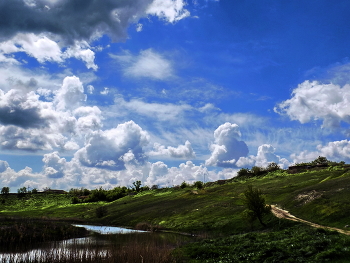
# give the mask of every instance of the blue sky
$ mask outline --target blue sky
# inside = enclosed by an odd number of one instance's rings
[[[9,186],[13,191],[22,186],[40,188],[102,187],[109,188],[119,185],[130,185],[137,179],[148,185],[170,186],[200,180],[211,181],[233,177],[241,167],[266,166],[273,161],[285,168],[294,163],[309,161],[321,156],[337,161],[350,161],[349,125],[350,121],[350,64],[349,59],[350,35],[349,2],[321,0],[314,1],[150,0],[75,0],[5,0],[0,3],[0,123],[0,186]]]

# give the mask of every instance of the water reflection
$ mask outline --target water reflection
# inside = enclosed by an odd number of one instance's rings
[[[85,225],[80,225],[74,224],[73,226],[79,227],[83,227],[90,231],[92,231],[101,234],[119,234],[136,233],[144,233],[147,231],[136,230],[123,228],[117,227],[103,226]]]
[[[97,232],[86,238],[77,238],[60,241],[40,243],[40,247],[27,247],[25,251],[16,249],[5,253],[0,253],[0,262],[8,263],[17,262],[61,262],[65,258],[71,258],[80,262],[89,259],[87,262],[101,262],[97,259],[117,258],[118,256],[127,254],[131,255],[136,254],[141,255],[149,254],[150,250],[157,258],[160,252],[170,250],[178,246],[178,244],[189,241],[191,237],[168,233],[154,233],[143,231],[139,231],[116,227],[105,227],[86,225],[74,225],[78,227],[84,227],[92,231]],[[114,262],[124,262],[119,259]],[[137,262],[131,259],[129,262]],[[170,262],[168,261],[158,261],[161,262]]]

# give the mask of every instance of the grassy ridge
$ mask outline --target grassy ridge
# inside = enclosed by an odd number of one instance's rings
[[[46,196],[34,195],[19,200],[13,196],[9,197],[0,207],[1,215],[11,216],[42,217],[69,219],[78,219],[90,222],[132,227],[141,222],[147,222],[154,225],[159,225],[164,228],[189,232],[202,231],[213,231],[229,233],[238,233],[246,231],[247,227],[246,223],[242,222],[241,214],[244,209],[242,199],[242,194],[250,184],[261,189],[265,195],[267,203],[277,205],[288,210],[296,216],[320,224],[342,228],[350,223],[350,203],[349,199],[350,179],[349,168],[330,168],[295,174],[289,174],[284,171],[273,172],[263,177],[257,177],[246,179],[234,179],[223,185],[215,185],[201,189],[191,187],[183,188],[169,188],[145,191],[133,196],[127,196],[110,203],[104,202],[71,205],[71,197],[67,195],[60,195],[50,194]],[[95,209],[100,206],[106,206],[108,210],[107,215],[100,219],[95,216]]]
[[[203,189],[197,189],[193,187],[182,188],[168,188],[145,191],[133,196],[127,196],[110,203],[105,202],[78,204],[71,204],[71,196],[50,194],[46,196],[34,195],[19,199],[15,196],[9,196],[0,203],[0,215],[39,218],[45,217],[66,220],[79,220],[88,223],[134,227],[143,222],[166,229],[200,234],[205,232],[212,238],[183,246],[174,252],[175,262],[346,262],[350,256],[350,237],[326,230],[319,230],[297,223],[275,218],[272,214],[264,218],[267,228],[260,226],[258,222],[252,226],[242,219],[243,205],[243,194],[249,184],[261,189],[265,196],[268,204],[275,204],[289,211],[296,216],[318,224],[346,229],[346,225],[350,224],[350,203],[349,199],[350,181],[350,172],[348,167],[331,167],[324,169],[314,170],[296,174],[289,174],[285,171],[275,171],[261,177],[245,178],[233,178],[223,185],[209,184]],[[103,218],[96,217],[95,209],[102,206],[106,207],[108,212]]]

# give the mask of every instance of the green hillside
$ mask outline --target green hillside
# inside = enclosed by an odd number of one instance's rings
[[[111,225],[131,227],[146,226],[169,231],[175,231],[208,236],[211,241],[203,241],[187,245],[181,249],[176,250],[181,256],[187,258],[188,262],[217,262],[218,257],[223,262],[240,262],[235,253],[225,261],[222,257],[234,249],[247,253],[244,260],[255,262],[276,262],[274,261],[261,261],[261,255],[249,256],[247,251],[242,244],[249,243],[251,248],[260,250],[264,258],[272,252],[273,258],[279,255],[281,260],[291,252],[301,258],[298,262],[326,262],[329,257],[335,262],[345,262],[344,257],[350,256],[350,237],[340,234],[324,230],[320,231],[301,224],[277,218],[271,214],[263,218],[268,227],[261,226],[258,221],[251,225],[243,218],[244,204],[244,193],[249,185],[262,190],[267,204],[272,204],[287,210],[292,214],[303,219],[322,225],[335,227],[345,230],[350,223],[350,168],[344,165],[312,169],[297,173],[291,174],[284,170],[280,170],[257,176],[248,177],[242,176],[228,180],[224,184],[207,183],[202,190],[190,185],[184,188],[176,187],[142,191],[135,195],[129,195],[112,202],[103,202],[71,204],[72,196],[65,194],[60,195],[56,194],[45,195],[33,194],[20,199],[13,195],[3,197],[0,212],[1,216],[45,218],[80,221],[86,223]],[[280,252],[288,246],[295,244],[310,247],[303,250],[299,247],[291,250],[287,254]],[[96,214],[97,207],[106,207],[105,215],[99,219]],[[314,237],[318,237],[320,244],[308,245]],[[201,258],[202,253],[204,248],[212,252]],[[328,255],[318,256],[322,251]],[[277,235],[280,242],[274,243]]]

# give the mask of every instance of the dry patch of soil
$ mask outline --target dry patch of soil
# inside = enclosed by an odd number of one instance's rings
[[[325,226],[317,224],[298,218],[291,214],[287,211],[277,207],[278,206],[272,205],[271,206],[271,210],[274,215],[279,218],[283,218],[289,220],[303,223],[311,226],[317,228],[322,228],[330,230],[336,231],[343,234],[350,235],[350,231],[343,230],[338,228]]]

